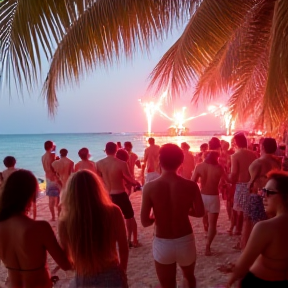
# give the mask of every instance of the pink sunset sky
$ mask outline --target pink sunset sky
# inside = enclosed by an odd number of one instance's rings
[[[123,60],[118,64],[107,69],[99,68],[93,72],[83,76],[80,84],[73,87],[66,87],[58,91],[59,105],[57,113],[53,119],[49,118],[45,101],[41,95],[41,85],[30,94],[24,91],[23,96],[17,94],[12,81],[11,94],[10,98],[8,89],[4,87],[1,91],[0,100],[0,119],[1,123],[0,134],[59,133],[114,132],[142,132],[147,131],[147,123],[144,111],[138,100],[145,101],[147,96],[148,76],[161,57],[178,38],[181,31],[174,30],[164,42],[155,44],[149,55],[138,53],[132,61]],[[192,131],[207,130],[221,130],[221,120],[212,115],[208,115],[188,122],[186,126]],[[207,112],[206,105],[199,105],[198,110],[190,104],[191,97],[188,93],[170,107],[161,106],[163,110],[171,117],[174,109],[180,110],[182,106],[187,106],[186,117]],[[166,131],[172,123],[159,115],[155,114],[152,125],[152,132]],[[48,63],[44,68],[42,79],[47,75]]]

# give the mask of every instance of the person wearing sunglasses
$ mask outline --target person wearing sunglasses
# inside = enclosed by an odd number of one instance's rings
[[[265,186],[260,193],[262,197],[266,213],[275,216],[269,219],[257,223],[254,227],[244,250],[236,264],[235,268],[228,282],[227,287],[230,287],[235,281],[240,280],[240,288],[254,287],[269,288],[281,288],[288,287],[288,246],[287,248],[288,239],[288,174],[280,171],[275,172],[273,171],[268,174],[268,180]]]

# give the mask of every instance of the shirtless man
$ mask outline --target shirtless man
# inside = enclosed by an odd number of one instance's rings
[[[124,143],[124,147],[127,152],[129,156],[128,163],[127,161],[129,169],[131,175],[135,180],[135,174],[134,169],[136,165],[139,168],[141,168],[141,164],[139,159],[138,158],[138,157],[132,150],[133,147],[131,142],[128,141]],[[127,189],[131,192],[127,194],[130,195],[132,191],[132,187],[127,187]]]
[[[76,165],[75,163],[75,172],[79,171],[80,170],[86,169],[91,171],[95,173],[97,172],[95,162],[89,160],[90,156],[89,151],[88,149],[84,147],[79,150],[78,154],[81,159]]]
[[[249,171],[251,178],[249,184],[251,194],[249,198],[249,209],[247,213],[248,217],[246,224],[243,228],[241,243],[241,248],[244,249],[246,245],[253,227],[257,222],[261,221],[266,219],[266,215],[263,204],[262,198],[258,195],[258,191],[266,186],[267,180],[267,175],[270,171],[275,170],[281,170],[281,161],[274,155],[277,149],[277,144],[275,138],[265,138],[262,143],[260,149],[261,157],[253,161],[249,167]]]
[[[211,256],[211,244],[217,232],[217,222],[220,210],[219,188],[218,188],[220,180],[224,175],[224,170],[222,166],[218,163],[219,153],[221,147],[220,140],[214,136],[209,142],[209,151],[205,160],[201,163],[197,165],[194,172],[192,177],[192,181],[198,182],[200,177],[201,189],[201,194],[204,205],[205,210],[205,214],[203,220],[204,230],[208,232],[205,251],[205,256]]]
[[[150,146],[145,149],[144,154],[144,164],[142,168],[142,172],[144,175],[145,167],[147,173],[145,179],[146,183],[151,181],[159,177],[159,171],[160,173],[159,164],[159,154],[160,146],[155,144],[155,140],[154,138],[150,138],[149,137],[148,142]]]
[[[234,136],[234,141],[237,149],[235,153],[231,157],[231,173],[229,179],[232,183],[236,183],[234,198],[233,210],[237,212],[236,234],[241,235],[242,231],[243,211],[247,209],[249,194],[249,182],[250,180],[249,167],[253,161],[257,158],[254,152],[247,149],[247,139],[243,133],[239,133]],[[244,225],[246,224],[247,218],[246,216],[244,220]],[[237,244],[235,248],[240,248],[239,245],[241,244]]]
[[[135,229],[137,232],[137,225],[136,221],[134,217],[134,213],[132,205],[126,192],[125,191],[125,182],[127,182],[134,186],[140,185],[131,175],[127,163],[115,157],[117,151],[117,147],[116,143],[112,142],[107,142],[105,150],[107,157],[98,161],[96,164],[97,170],[97,174],[102,177],[104,183],[113,203],[118,206],[121,210],[124,216],[126,224],[128,235],[135,234]],[[138,247],[138,240],[134,238],[133,243],[129,243],[130,246]]]
[[[49,207],[52,217],[51,221],[55,221],[55,214],[54,207],[58,207],[58,215],[59,217],[60,210],[58,206],[59,204],[59,198],[60,194],[61,186],[52,165],[56,158],[55,151],[56,146],[55,145],[52,141],[47,141],[43,144],[46,152],[42,157],[42,162],[43,168],[45,172],[46,182],[46,194],[49,198]]]
[[[74,162],[67,157],[68,151],[67,149],[61,149],[59,152],[61,158],[58,160],[53,162],[52,165],[53,168],[61,182],[62,186],[62,189],[65,189],[67,181],[72,172],[74,172]]]
[[[155,223],[155,236],[153,242],[153,254],[157,274],[161,287],[169,288],[176,287],[176,262],[180,265],[184,278],[189,282],[189,287],[196,288],[196,282],[194,272],[196,257],[196,252],[195,241],[190,221],[188,216],[203,217],[204,213],[204,208],[199,189],[196,183],[185,179],[177,174],[177,170],[182,163],[184,158],[182,150],[176,144],[167,144],[162,146],[159,153],[159,157],[162,173],[160,177],[144,186],[141,211],[141,223],[145,228]]]
[[[189,151],[190,147],[188,143],[184,142],[182,143],[181,144],[181,148],[183,152],[184,156],[184,160],[178,171],[179,175],[180,175],[184,178],[190,180],[192,176],[192,173],[195,167],[195,162],[193,154]]]

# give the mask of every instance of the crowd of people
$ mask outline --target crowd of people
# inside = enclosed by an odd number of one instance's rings
[[[213,241],[217,233],[217,222],[220,210],[220,196],[226,205],[227,215],[231,224],[227,231],[228,235],[241,235],[239,243],[235,243],[235,249],[241,250],[241,256],[237,262],[226,287],[231,287],[237,281],[242,288],[251,287],[288,287],[288,250],[286,246],[288,239],[288,175],[283,171],[281,159],[277,151],[277,144],[275,138],[261,138],[258,147],[248,142],[246,136],[242,133],[236,133],[230,143],[213,136],[209,142],[201,144],[199,153],[193,154],[188,143],[183,142],[180,147],[174,144],[156,145],[154,137],[148,139],[149,146],[145,149],[142,163],[136,154],[132,152],[133,147],[131,142],[125,142],[122,149],[121,143],[107,142],[105,148],[106,157],[96,162],[90,160],[89,150],[84,147],[77,152],[81,160],[75,164],[68,156],[68,149],[60,149],[58,158],[55,152],[55,144],[48,140],[44,144],[45,154],[41,157],[46,179],[46,194],[49,198],[50,221],[58,220],[59,243],[48,221],[36,221],[36,202],[38,187],[37,179],[30,171],[15,168],[16,159],[8,155],[4,160],[4,165],[8,168],[1,173],[0,216],[0,257],[7,269],[10,287],[53,287],[46,262],[46,251],[50,254],[62,270],[75,270],[75,276],[69,287],[128,287],[126,270],[129,257],[129,248],[141,248],[138,238],[138,231],[133,208],[129,197],[133,192],[142,188],[142,199],[140,216],[142,227],[155,226],[152,248],[156,271],[161,287],[176,287],[176,267],[178,263],[182,271],[185,287],[196,288],[195,268],[197,251],[190,216],[203,219],[203,229],[207,235],[205,253],[207,257],[213,255]],[[136,179],[134,171],[136,165],[141,171],[141,179]],[[32,216],[28,213],[32,209]]]

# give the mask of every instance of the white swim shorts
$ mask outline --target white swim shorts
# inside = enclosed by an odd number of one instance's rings
[[[219,213],[220,211],[220,200],[219,195],[211,195],[201,194],[205,210],[206,211],[209,213]]]
[[[154,260],[161,264],[170,264],[177,263],[183,267],[188,266],[194,263],[196,259],[196,250],[194,234],[190,234],[180,238],[174,239],[166,239],[154,237],[153,242],[153,254]]]

